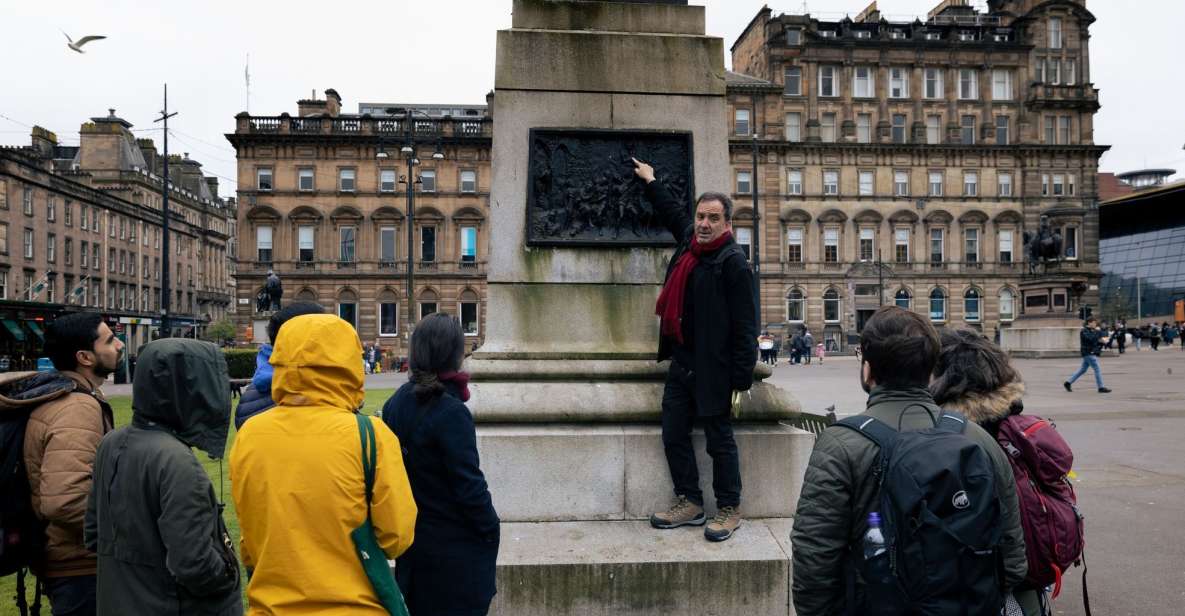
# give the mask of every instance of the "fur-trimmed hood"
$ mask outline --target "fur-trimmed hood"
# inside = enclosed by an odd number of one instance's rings
[[[1026,390],[1022,381],[1014,381],[991,392],[970,392],[960,398],[946,401],[942,406],[946,409],[957,411],[976,423],[981,425],[1002,420],[1010,415],[1019,413],[1021,408],[1020,402]]]

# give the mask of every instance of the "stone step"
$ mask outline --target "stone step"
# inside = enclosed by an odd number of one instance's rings
[[[532,522],[647,519],[652,512],[665,509],[674,501],[673,488],[664,454],[660,426],[643,424],[546,426],[542,425],[478,425],[477,436],[481,461],[495,505],[504,522]],[[743,488],[741,510],[746,515],[764,518],[791,517],[800,493],[802,479],[814,440],[814,435],[786,424],[738,424],[733,425],[739,452]],[[709,515],[715,512],[710,458],[706,453],[703,432],[697,429],[693,434],[701,485]]]
[[[785,616],[794,614],[790,599],[791,565],[789,539],[791,519],[746,519],[730,540],[719,543],[705,541],[701,526],[658,531],[641,521],[503,523],[497,571],[497,593],[490,613],[495,615],[536,616],[578,614],[583,616],[682,615],[709,616]]]

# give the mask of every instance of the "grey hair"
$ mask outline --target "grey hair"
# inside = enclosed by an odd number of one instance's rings
[[[703,192],[697,199],[695,204],[697,209],[700,204],[706,201],[716,201],[722,204],[724,211],[724,217],[726,221],[732,221],[733,203],[730,197],[725,194],[716,192]]]

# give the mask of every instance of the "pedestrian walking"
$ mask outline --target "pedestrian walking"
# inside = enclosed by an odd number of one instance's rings
[[[1125,353],[1126,341],[1128,331],[1125,320],[1120,320],[1116,326],[1116,333],[1118,352],[1121,355]]]
[[[771,366],[776,366],[778,361],[780,351],[782,346],[783,338],[783,333],[779,333],[773,336],[773,347],[771,351]]]
[[[659,360],[672,358],[664,390],[662,406],[662,439],[677,500],[668,510],[651,515],[651,526],[663,529],[705,524],[704,505],[691,437],[692,425],[697,419],[703,426],[713,467],[713,482],[717,511],[703,532],[709,541],[729,540],[741,523],[739,456],[731,424],[732,392],[750,390],[757,356],[753,343],[757,330],[754,280],[744,252],[732,237],[732,200],[722,193],[703,193],[697,200],[693,218],[688,216],[685,203],[678,202],[655,176],[652,167],[635,159],[636,173],[646,183],[645,194],[659,218],[678,241],[655,311],[661,316]]]
[[[412,543],[417,510],[404,468],[399,441],[380,419],[358,414],[364,397],[361,345],[353,325],[333,315],[311,314],[290,319],[279,332],[271,361],[275,369],[271,392],[277,406],[247,421],[236,437],[230,456],[230,477],[242,531],[241,558],[249,573],[247,596],[252,614],[387,616],[389,609],[376,591],[376,581],[387,591],[398,592],[393,578],[385,566],[386,578],[363,567],[360,552],[370,561],[375,558],[354,542],[375,542],[387,560],[399,557]],[[373,469],[372,489],[368,491],[367,468]]]
[[[801,362],[802,348],[803,344],[801,332],[796,332],[792,337],[790,343],[790,364],[798,364]]]
[[[230,402],[226,361],[221,351],[212,343],[189,339],[162,339],[141,347],[141,375],[133,382],[133,423],[106,435],[99,446],[93,471],[99,488],[90,493],[85,522],[86,546],[98,554],[97,598],[99,615],[148,614],[201,614],[236,616],[243,613],[238,560],[221,512],[223,507],[212,483],[190,448],[196,447],[216,459],[223,458],[230,419]]]
[[[92,615],[97,613],[96,590],[97,556],[83,544],[83,531],[88,496],[92,488],[93,463],[101,438],[113,429],[114,413],[99,388],[118,367],[123,345],[97,312],[67,314],[52,321],[46,329],[45,352],[61,375],[74,382],[74,392],[43,404],[30,414],[23,443],[23,455],[34,513],[45,523],[44,569],[41,576],[54,616]]]
[[[495,570],[499,544],[499,520],[480,466],[473,418],[465,404],[469,399],[468,374],[460,371],[464,352],[464,335],[456,318],[437,312],[420,321],[412,335],[410,379],[383,405],[382,419],[394,431],[405,451],[404,461],[419,513],[416,522],[414,544],[397,561],[397,577],[411,614],[441,614],[477,616],[486,614],[495,592]]]
[[[808,366],[811,362],[811,356],[815,346],[815,340],[809,330],[810,329],[804,327],[802,346],[802,353],[805,358],[805,362]]]
[[[1085,322],[1080,332],[1080,352],[1082,359],[1080,367],[1063,385],[1067,392],[1071,392],[1073,383],[1089,369],[1093,370],[1097,387],[1099,393],[1111,393],[1110,389],[1105,387],[1101,373],[1098,357],[1101,351],[1102,345],[1106,342],[1106,338],[1099,326],[1097,319],[1091,318]]]
[[[826,354],[825,348],[823,343],[818,343],[816,346],[814,351],[820,365],[822,365],[824,361]]]
[[[250,384],[242,394],[239,403],[235,409],[234,422],[237,430],[241,429],[246,420],[275,406],[271,393],[274,370],[270,360],[275,342],[281,327],[290,319],[305,314],[321,314],[325,311],[319,304],[301,301],[292,303],[286,307],[272,314],[268,321],[267,332],[269,342],[261,345],[257,354],[255,371]]]
[[[1153,323],[1148,326],[1149,338],[1152,350],[1158,351],[1162,333],[1159,325]]]
[[[1177,332],[1174,327],[1167,322],[1163,322],[1161,326],[1162,336],[1166,347],[1171,347],[1176,337]]]
[[[914,613],[904,606],[925,604],[924,613],[999,616],[1005,594],[1024,580],[1027,570],[1023,535],[1012,470],[1004,452],[984,429],[938,407],[927,388],[940,353],[938,334],[923,316],[896,306],[884,306],[866,322],[861,337],[860,384],[869,395],[866,412],[825,429],[817,438],[804,478],[792,532],[792,600],[798,616],[829,616],[841,614]],[[891,553],[873,553],[861,559],[861,536],[885,519]],[[896,506],[907,503],[919,507],[923,515],[902,519]]]

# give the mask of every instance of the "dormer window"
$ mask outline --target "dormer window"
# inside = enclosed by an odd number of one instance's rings
[[[976,41],[976,33],[973,31],[968,31],[964,30],[959,32],[959,40],[965,42]]]
[[[889,35],[890,39],[899,40],[903,40],[907,38],[906,33],[902,30],[898,30],[890,30]]]
[[[1008,33],[997,33],[993,35],[993,40],[996,42],[1009,42],[1011,37]]]
[[[862,39],[871,39],[871,32],[864,30],[856,30],[854,32],[855,38]]]
[[[941,40],[941,34],[938,32],[927,32],[925,35],[925,39],[928,41],[936,41]]]
[[[820,37],[825,38],[836,38],[836,32],[833,30],[821,30],[818,32]]]

